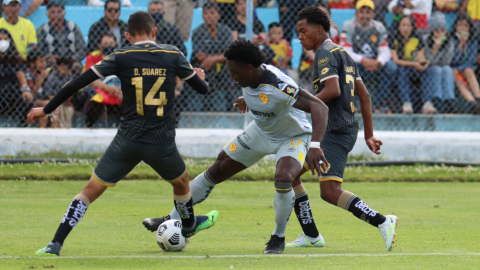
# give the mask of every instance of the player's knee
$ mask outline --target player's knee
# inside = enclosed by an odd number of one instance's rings
[[[323,188],[322,186],[320,195],[323,200],[332,204],[336,204],[335,198],[339,196],[336,194],[342,190],[335,187],[332,186],[332,187]]]
[[[282,183],[290,183],[290,185],[292,184],[295,178],[295,176],[290,172],[279,172],[281,173],[276,173],[275,178],[275,182]]]

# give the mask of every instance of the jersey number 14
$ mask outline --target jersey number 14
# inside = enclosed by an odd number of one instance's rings
[[[136,102],[137,114],[144,116],[144,105],[154,105],[158,106],[157,111],[157,116],[163,116],[164,113],[163,108],[167,103],[166,92],[159,92],[159,98],[154,98],[154,97],[161,87],[165,80],[165,77],[159,77],[155,83],[146,96],[144,101],[143,98],[143,77],[133,77],[132,80],[132,85],[134,85],[136,89]]]

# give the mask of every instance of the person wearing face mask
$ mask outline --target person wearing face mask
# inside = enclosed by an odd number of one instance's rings
[[[5,28],[0,28],[0,85],[3,87],[0,87],[0,115],[8,115],[12,121],[21,126],[24,127],[28,125],[26,117],[28,111],[31,109],[33,97],[32,93],[27,83],[24,72],[24,63],[17,49],[10,33]]]
[[[185,46],[183,42],[182,36],[178,28],[164,19],[165,10],[163,4],[160,0],[151,0],[148,5],[148,12],[154,20],[155,24],[157,28],[156,37],[156,42],[159,44],[168,44],[176,46],[186,57],[187,51]]]
[[[86,121],[85,123],[86,127],[92,127],[104,111],[104,105],[109,105],[109,111],[119,114],[120,110],[119,104],[120,105],[122,101],[122,93],[119,86],[108,85],[104,80],[98,79],[91,84],[94,88],[96,92],[90,99],[86,109]],[[109,33],[104,33],[99,44],[99,49],[88,54],[85,63],[85,70],[87,70],[107,56],[113,53],[117,46],[115,37]]]
[[[37,28],[37,36],[39,49],[43,51],[47,56],[47,61],[56,61],[57,58],[62,57],[71,57],[77,62],[81,61],[85,58],[87,51],[87,47],[83,36],[79,26],[73,22],[65,20],[65,7],[63,2],[52,1],[47,4],[47,12],[48,22]]]

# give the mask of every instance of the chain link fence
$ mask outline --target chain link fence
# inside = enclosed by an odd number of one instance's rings
[[[314,52],[303,50],[295,32],[296,13],[306,6],[317,5],[331,16],[332,26],[330,33],[333,42],[341,44],[357,63],[358,69],[371,94],[376,130],[454,130],[479,131],[480,97],[479,81],[480,75],[479,63],[480,11],[469,3],[480,1],[471,0],[445,4],[441,1],[422,1],[412,8],[411,1],[327,0],[323,1],[301,0],[254,0],[253,40],[267,55],[266,63],[275,65],[293,78],[302,88],[312,91]],[[65,83],[74,78],[117,48],[129,45],[124,35],[129,14],[141,10],[150,12],[157,25],[157,42],[176,45],[194,65],[205,70],[211,91],[207,96],[200,95],[178,79],[176,107],[178,127],[243,128],[243,116],[234,112],[231,105],[237,96],[242,94],[240,87],[231,79],[222,53],[232,41],[246,38],[246,0],[148,0],[114,1],[85,0],[47,1],[34,12],[25,18],[19,16],[19,12],[33,1],[4,1],[3,16],[0,22],[0,127],[27,127],[26,115],[31,108],[44,106],[61,88]],[[96,82],[76,94],[49,117],[36,123],[34,127],[117,127],[121,116],[120,81],[114,76]]]

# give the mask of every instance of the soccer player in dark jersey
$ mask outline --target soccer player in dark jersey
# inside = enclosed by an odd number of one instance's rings
[[[185,57],[174,45],[158,45],[155,41],[156,28],[151,15],[146,12],[139,11],[130,15],[126,37],[133,45],[122,48],[107,56],[76,79],[69,82],[62,89],[44,108],[34,108],[27,117],[30,123],[53,112],[61,104],[80,89],[99,79],[111,75],[119,76],[123,95],[121,123],[117,134],[105,152],[84,189],[73,199],[62,220],[52,241],[45,247],[37,251],[36,255],[58,256],[65,239],[76,224],[82,219],[88,206],[100,196],[108,187],[112,187],[142,161],[150,165],[159,175],[173,185],[174,204],[179,213],[183,224],[182,235],[189,238],[198,232],[214,225],[218,218],[218,212],[214,210],[206,215],[194,216],[193,203],[189,185],[189,178],[185,164],[178,152],[175,142],[175,114],[174,109],[176,76],[184,80],[202,95],[208,93],[208,86],[204,80],[205,75],[202,69],[193,69]]]
[[[329,38],[330,22],[327,15],[317,7],[306,7],[299,12],[296,27],[302,46],[307,50],[315,50],[314,71],[313,81],[316,92],[316,97],[322,100],[329,108],[329,117],[327,131],[321,143],[326,158],[330,164],[330,169],[319,178],[321,193],[321,198],[330,203],[348,211],[358,218],[374,226],[378,227],[385,242],[387,251],[391,250],[398,219],[395,215],[384,216],[371,208],[357,196],[350,192],[342,189],[343,176],[348,154],[353,148],[357,139],[358,123],[355,118],[354,95],[357,95],[360,100],[366,143],[371,151],[376,154],[380,154],[380,147],[383,143],[373,135],[373,127],[371,101],[369,93],[363,83],[355,63],[346,51],[340,46],[333,43]],[[287,247],[323,246],[321,236],[316,228],[310,208],[306,191],[298,176],[293,183],[296,197],[294,210],[305,234],[292,243],[287,244]],[[305,167],[300,174],[301,175],[309,169]]]

